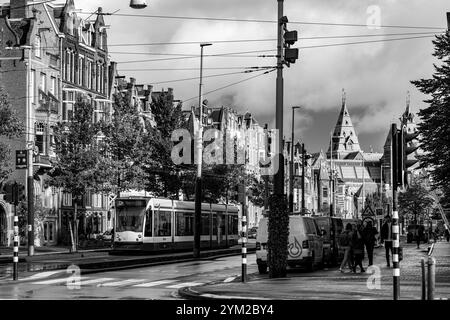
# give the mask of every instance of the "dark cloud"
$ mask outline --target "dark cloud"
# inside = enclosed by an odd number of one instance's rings
[[[347,92],[347,104],[363,148],[369,150],[371,144],[374,150],[381,150],[391,121],[398,119],[405,107],[406,92],[410,90],[412,109],[416,111],[423,106],[423,96],[410,84],[412,80],[431,76],[435,60],[431,55],[433,51],[432,38],[416,39],[320,48],[301,49],[299,61],[285,72],[285,134],[290,135],[290,106],[295,105],[305,106],[304,117],[296,117],[296,135],[300,136],[315,150],[326,149],[329,133],[334,127],[341,103],[341,89],[345,88]],[[291,21],[365,24],[370,17],[369,6],[377,5],[380,10],[381,25],[429,26],[446,27],[445,11],[450,11],[450,2],[443,0],[426,1],[420,0],[401,1],[397,0],[285,0],[285,13]],[[110,43],[131,43],[276,38],[276,28],[275,24],[170,19],[113,17],[105,17],[111,28],[109,32]],[[119,13],[272,20],[276,19],[277,2],[273,0],[190,0],[150,0],[148,8],[141,10],[128,9],[128,0],[76,0],[77,7],[88,11],[102,5],[109,12],[120,9]],[[248,110],[254,114],[260,123],[275,124],[275,73],[215,92],[205,97],[217,105],[235,105],[244,111]],[[377,30],[361,27],[302,25],[289,24],[289,28],[298,30],[300,37],[423,32],[419,29],[384,28]],[[254,56],[243,58],[206,57],[204,61],[205,67],[223,67],[275,65],[275,58],[258,58]],[[149,83],[193,77],[198,77],[198,71],[130,72],[122,73],[137,78],[138,82]],[[200,54],[200,50],[197,44],[143,47],[112,47],[111,51]],[[205,49],[205,54],[214,54],[228,52],[275,49],[276,42],[239,43],[216,44]],[[133,68],[176,68],[199,67],[199,58],[118,65],[120,69]],[[406,37],[402,36],[386,36],[336,39],[300,40],[297,44],[302,47],[329,44]],[[193,80],[162,85],[173,87],[178,98],[185,100],[198,95],[198,80]],[[240,74],[205,79],[205,92],[248,78],[253,74]],[[164,58],[161,56],[129,55],[111,54],[113,59],[120,61]],[[230,70],[205,70],[205,75],[230,72]],[[195,99],[190,101],[187,107],[197,103]]]

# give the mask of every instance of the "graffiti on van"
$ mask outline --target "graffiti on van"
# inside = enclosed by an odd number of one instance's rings
[[[289,243],[288,248],[289,253],[290,257],[295,258],[299,258],[302,254],[302,247],[296,237],[294,237],[294,241],[293,243]]]

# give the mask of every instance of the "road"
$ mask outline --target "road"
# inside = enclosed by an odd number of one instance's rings
[[[28,299],[37,300],[46,299],[50,300],[69,299],[81,300],[86,299],[117,300],[168,299],[178,299],[178,289],[182,287],[195,286],[232,280],[241,275],[241,257],[237,255],[232,257],[216,258],[191,262],[177,263],[164,265],[90,274],[79,276],[69,274],[62,272],[59,277],[52,272],[35,274],[32,278],[25,279],[17,284],[0,284],[0,299]],[[248,272],[253,273],[257,272],[256,258],[254,254],[248,254]],[[53,276],[49,278],[37,278],[47,276]]]

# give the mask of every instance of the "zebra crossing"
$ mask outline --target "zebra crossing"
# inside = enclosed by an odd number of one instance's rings
[[[191,281],[185,282],[180,280],[172,279],[150,281],[146,279],[129,279],[105,278],[77,277],[71,276],[69,277],[44,280],[38,280],[30,282],[31,285],[37,285],[48,286],[57,285],[62,286],[67,285],[71,286],[75,285],[81,287],[85,286],[86,287],[90,286],[110,288],[152,288],[179,289],[185,287],[192,287],[206,284],[203,282],[195,282]]]

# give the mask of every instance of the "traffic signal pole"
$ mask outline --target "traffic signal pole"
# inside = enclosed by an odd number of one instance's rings
[[[18,273],[19,253],[19,232],[18,221],[17,208],[19,197],[19,188],[17,183],[14,183],[13,189],[13,193],[14,215],[14,235],[13,268],[13,280],[18,280]]]
[[[277,67],[276,90],[276,128],[278,132],[277,141],[279,153],[278,154],[278,170],[275,174],[274,179],[274,191],[275,195],[283,196],[284,192],[284,169],[283,140],[283,113],[284,99],[283,95],[284,91],[283,68],[283,28],[284,24],[282,22],[284,0],[277,0],[278,4],[277,49]]]
[[[398,152],[401,147],[399,144],[397,125],[392,123],[391,134],[392,132],[392,154],[391,154],[393,166],[392,169],[393,176],[392,187],[393,197],[392,226],[393,248],[393,300],[399,300],[400,296],[400,275],[399,252],[400,243],[399,238],[399,221],[397,195],[397,189],[399,181],[399,174],[398,169],[402,170],[402,162]]]

